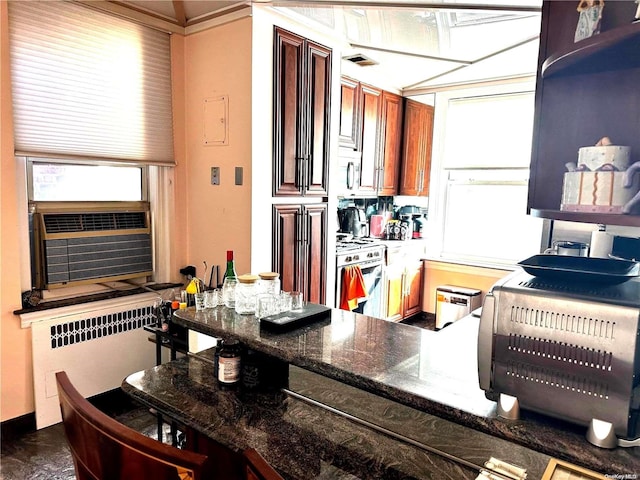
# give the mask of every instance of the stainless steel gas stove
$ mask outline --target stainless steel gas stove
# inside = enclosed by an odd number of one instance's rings
[[[344,298],[343,298],[346,268],[356,267],[361,270],[365,286],[366,296],[358,299],[358,305],[353,311],[380,318],[382,311],[382,291],[383,285],[382,278],[385,254],[385,245],[377,239],[369,238],[359,238],[343,239],[339,238],[336,245],[336,308],[344,308]]]

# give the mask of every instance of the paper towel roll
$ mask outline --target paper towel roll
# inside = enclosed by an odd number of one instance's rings
[[[593,231],[591,235],[590,248],[589,256],[599,258],[609,258],[609,255],[611,252],[613,241],[613,236],[605,231],[597,230],[599,231]]]

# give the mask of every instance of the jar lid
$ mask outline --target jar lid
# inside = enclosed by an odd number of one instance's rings
[[[275,272],[262,272],[264,273],[259,273],[259,277],[262,279],[268,280],[272,280],[277,278],[279,277],[279,273]]]
[[[242,283],[255,283],[258,279],[259,277],[255,275],[249,274],[245,274],[237,277],[239,282]]]

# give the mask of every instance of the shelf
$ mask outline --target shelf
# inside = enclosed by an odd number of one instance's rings
[[[547,78],[565,73],[583,73],[640,67],[640,57],[637,53],[640,46],[640,22],[636,21],[580,41],[575,43],[572,47],[551,55],[544,63],[542,67],[542,77]]]
[[[640,227],[640,215],[608,214],[597,214],[578,212],[569,212],[557,210],[539,209],[532,208],[529,213],[535,217],[566,221],[597,224]]]

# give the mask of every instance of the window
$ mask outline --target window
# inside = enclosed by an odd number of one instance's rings
[[[442,235],[435,242],[440,258],[490,266],[511,265],[540,251],[543,220],[528,216],[526,211],[534,109],[534,92],[528,89],[510,90],[502,86],[500,90],[477,89],[473,91],[436,94],[436,123],[434,143],[439,145],[437,158],[440,168],[434,170],[440,174],[431,180],[437,184],[434,190],[437,199],[436,216]]]
[[[103,165],[91,165],[36,161],[29,161],[28,166],[28,179],[31,186],[30,190],[29,199],[36,202],[44,201],[143,201],[146,182],[146,167]]]
[[[162,219],[170,208],[166,190],[172,179],[174,160],[171,93],[171,55],[169,34],[98,10],[87,4],[56,1],[52,2],[9,2],[9,28],[16,158],[22,172],[26,172],[25,185],[28,200],[30,248],[25,246],[24,256],[31,255],[31,287],[52,289],[74,285],[79,287],[67,294],[74,295],[89,284],[148,277],[153,273],[157,281],[165,281],[166,269],[155,270],[153,256],[162,257],[168,253],[168,230],[151,221],[151,216]],[[58,295],[51,291],[47,299]]]

